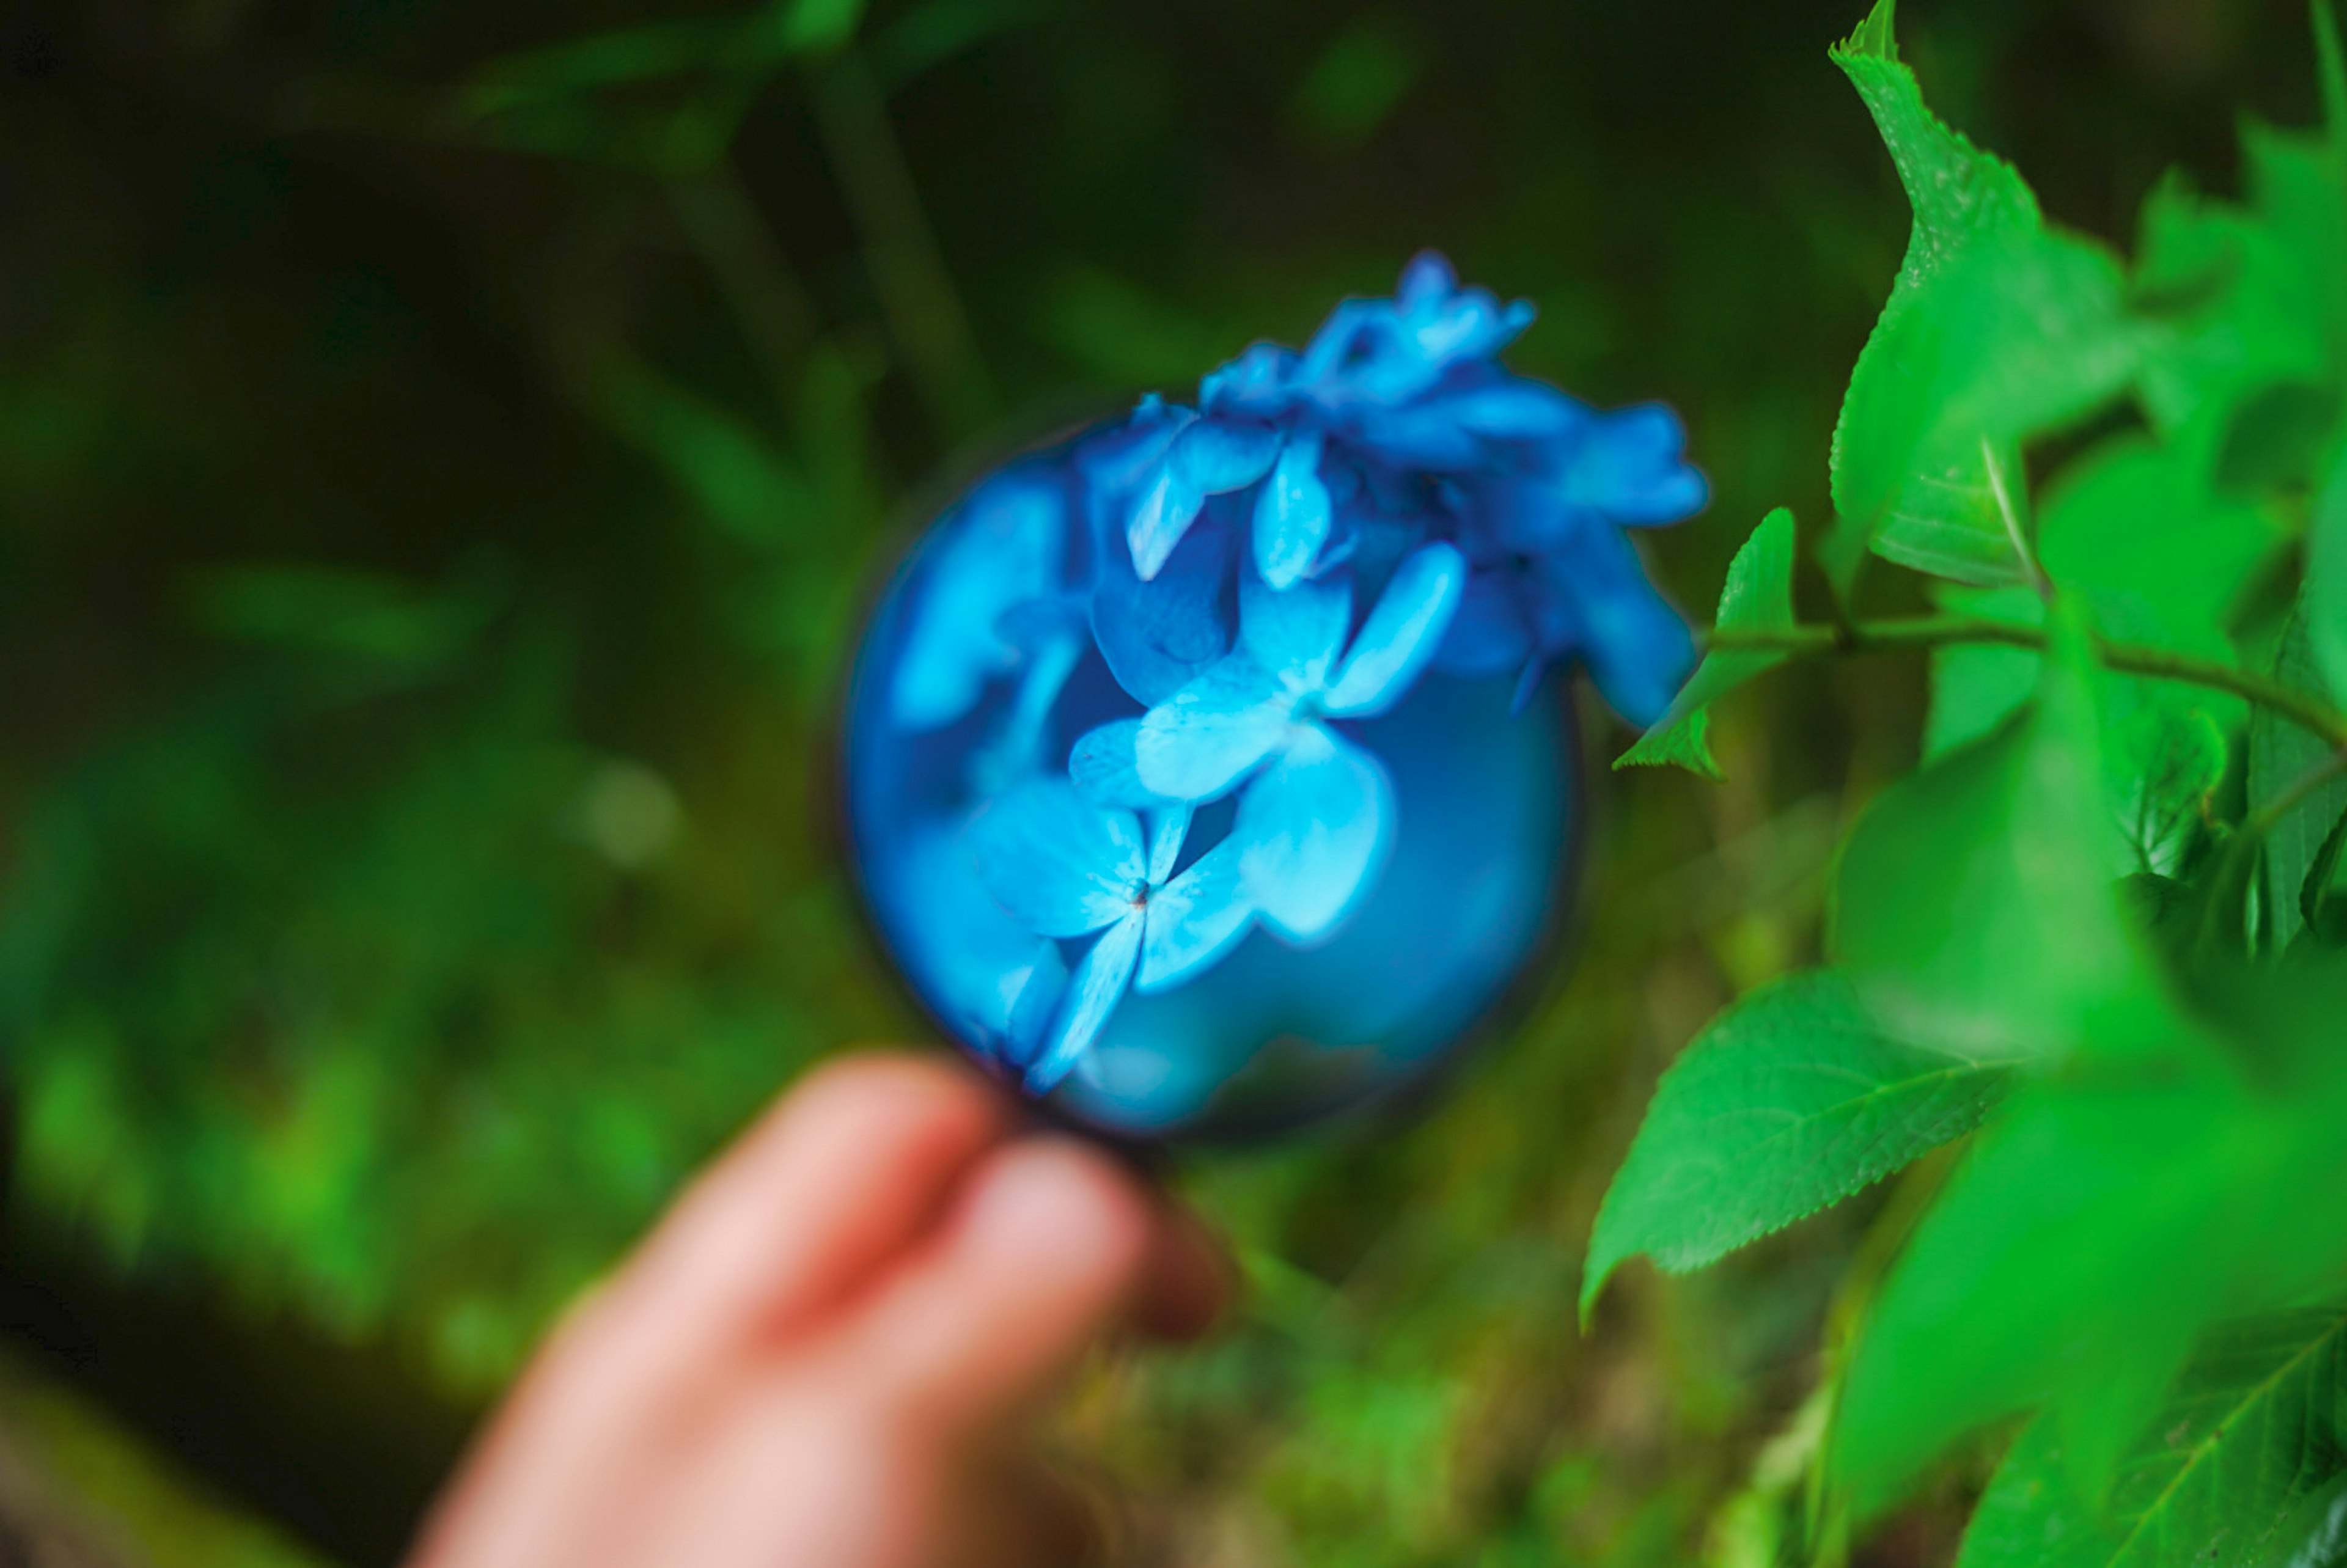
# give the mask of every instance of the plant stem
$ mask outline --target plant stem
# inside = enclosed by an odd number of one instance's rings
[[[1799,657],[1984,642],[2043,651],[2047,640],[2041,629],[1969,617],[1940,615],[1853,622],[1847,630],[1820,624],[1780,629],[1726,629],[1708,633],[1707,647],[1722,651],[1774,651]],[[2158,649],[2097,639],[2098,655],[2108,669],[2226,691],[2290,719],[2337,751],[2347,752],[2347,716],[2309,693],[2269,678],[2209,660]]]

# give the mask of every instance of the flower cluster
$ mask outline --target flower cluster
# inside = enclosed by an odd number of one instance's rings
[[[1420,688],[1427,674],[1512,682],[1521,706],[1552,666],[1580,664],[1622,715],[1642,725],[1660,716],[1694,661],[1687,629],[1649,583],[1624,528],[1676,521],[1704,504],[1705,481],[1684,459],[1680,424],[1659,405],[1602,414],[1497,362],[1532,313],[1458,282],[1445,261],[1428,254],[1408,266],[1394,299],[1347,301],[1302,351],[1260,343],[1204,379],[1194,408],[1147,398],[1129,418],[992,476],[948,518],[917,578],[886,696],[891,723],[908,735],[970,732],[953,788],[958,852],[1024,947],[1012,963],[974,935],[963,942],[969,1032],[1040,1094],[1078,1067],[1128,990],[1162,991],[1200,975],[1259,927],[1293,947],[1327,941],[1371,893],[1399,826],[1392,778],[1358,729]]]

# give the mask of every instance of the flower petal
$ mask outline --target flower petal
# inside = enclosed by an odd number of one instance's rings
[[[1136,908],[1104,931],[1079,962],[1070,980],[1062,1004],[1041,1052],[1025,1076],[1030,1091],[1041,1095],[1055,1087],[1091,1047],[1125,990],[1134,969],[1144,926],[1143,912]]]
[[[1460,472],[1474,468],[1486,458],[1485,438],[1461,423],[1446,400],[1410,403],[1399,407],[1371,405],[1351,412],[1346,425],[1348,439],[1391,463],[1408,467]]]
[[[981,881],[991,897],[1029,929],[1046,937],[1074,937],[1097,929],[1126,913],[1143,884],[1146,864],[1141,825],[1130,811],[1102,807],[1087,801],[1064,779],[1036,778],[1016,786],[981,810],[969,825],[968,844]]]
[[[1153,887],[1162,886],[1171,878],[1193,820],[1194,808],[1184,804],[1152,811],[1145,822],[1149,836],[1147,881]]]
[[[1170,458],[1142,491],[1126,525],[1126,537],[1136,575],[1145,582],[1157,575],[1198,515],[1204,497],[1181,478]]]
[[[1243,891],[1238,845],[1228,839],[1204,856],[1178,878],[1152,894],[1144,917],[1144,933],[1135,989],[1145,995],[1177,985],[1215,961],[1243,939],[1253,924],[1254,908]]]
[[[1292,723],[1293,703],[1277,679],[1247,653],[1238,651],[1210,668],[1143,718],[1135,743],[1135,770],[1142,786],[1156,795],[1200,803],[1218,797],[1257,764],[1280,743]]]
[[[1210,415],[1187,427],[1174,446],[1168,460],[1181,482],[1203,496],[1239,489],[1256,482],[1269,472],[1283,446],[1284,436],[1275,426],[1252,419]]]
[[[1283,411],[1293,403],[1300,358],[1294,350],[1276,343],[1258,343],[1201,380],[1200,405],[1209,412],[1223,413],[1243,409],[1268,415]]]
[[[1453,544],[1437,542],[1423,547],[1402,561],[1358,634],[1335,681],[1322,698],[1322,710],[1335,717],[1368,717],[1384,712],[1405,692],[1439,648],[1461,601],[1469,575],[1466,559]]]
[[[1142,784],[1137,769],[1137,745],[1142,725],[1141,719],[1127,719],[1101,725],[1078,739],[1069,759],[1069,776],[1080,793],[1096,804],[1138,811],[1163,808],[1168,801]]]
[[[1234,540],[1230,520],[1212,510],[1192,526],[1153,579],[1143,582],[1122,552],[1104,549],[1091,610],[1092,630],[1110,670],[1125,691],[1145,705],[1159,703],[1228,651],[1233,637],[1235,601],[1231,590]]]
[[[1570,501],[1624,525],[1652,526],[1677,521],[1700,509],[1707,499],[1707,485],[1701,473],[1684,462],[1685,429],[1676,413],[1664,405],[1648,403],[1599,416],[1563,475],[1562,489]]]
[[[1505,376],[1488,384],[1448,395],[1437,405],[1462,427],[1484,437],[1510,440],[1554,440],[1574,434],[1594,417],[1590,409],[1556,388],[1525,377]]]
[[[1291,588],[1308,572],[1330,530],[1334,513],[1327,486],[1317,475],[1323,443],[1317,432],[1300,432],[1288,439],[1257,499],[1253,529],[1255,561],[1263,579],[1276,589]]]
[[[1367,893],[1389,846],[1394,811],[1391,783],[1376,759],[1317,725],[1307,728],[1241,795],[1232,839],[1239,844],[1242,886],[1268,926],[1292,942],[1309,943],[1329,935]]]
[[[1628,538],[1613,528],[1584,530],[1570,551],[1539,559],[1536,577],[1549,601],[1542,619],[1553,622],[1554,630],[1542,639],[1547,652],[1578,652],[1606,702],[1631,723],[1645,728],[1659,721],[1696,665],[1696,648],[1687,625],[1651,584]]]
[[[1436,667],[1450,674],[1471,678],[1487,677],[1520,669],[1535,653],[1535,644],[1518,599],[1517,568],[1509,566],[1474,571],[1469,578],[1457,610],[1435,657]]]
[[[1413,255],[1399,276],[1396,297],[1398,305],[1406,312],[1435,307],[1459,286],[1456,271],[1446,256],[1438,251],[1427,250]]]
[[[1283,590],[1248,575],[1239,588],[1241,645],[1261,666],[1299,691],[1316,689],[1326,682],[1349,630],[1352,603],[1350,574],[1334,573],[1321,579],[1301,581]]]
[[[989,681],[1016,666],[1020,651],[997,627],[1005,613],[1051,590],[1064,547],[1066,497],[1061,486],[1013,469],[975,490],[964,503],[958,518],[947,525],[941,547],[927,568],[889,691],[891,718],[903,729],[922,732],[951,723],[969,711]]]
[[[1025,1070],[1040,1051],[1045,1036],[1068,987],[1069,972],[1055,942],[1040,941],[1036,959],[1019,987],[999,1048],[1003,1061],[1015,1069]]]

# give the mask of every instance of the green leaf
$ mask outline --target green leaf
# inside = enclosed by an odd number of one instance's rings
[[[2271,949],[2285,949],[2304,927],[2303,896],[2321,856],[2322,845],[2347,811],[2347,778],[2335,774],[2283,808],[2272,822],[2264,844],[2264,885]],[[2287,719],[2260,706],[2250,723],[2248,758],[2249,804],[2253,816],[2282,805],[2332,756],[2327,745]],[[2308,601],[2303,600],[2288,623],[2277,652],[2274,677],[2287,685],[2328,698],[2330,693],[2316,664]]]
[[[2343,450],[2317,501],[2308,547],[2304,596],[2306,624],[2313,661],[2333,692],[2347,692],[2347,452]]]
[[[2342,1179],[2336,1088],[2318,1096],[2254,1094],[2221,1071],[2177,1055],[2158,1071],[2054,1082],[2015,1097],[1926,1216],[1875,1303],[1847,1373],[1829,1464],[1862,1514],[1891,1501],[1919,1468],[1960,1435],[2007,1414],[2045,1402],[2067,1432],[2086,1431],[2130,1408],[2107,1395],[2114,1378],[2156,1391],[2204,1323],[2229,1306],[2277,1306],[2337,1266],[2342,1224],[2307,1197]]]
[[[1925,759],[1934,759],[1988,735],[2025,705],[2043,682],[2044,659],[2036,651],[1993,642],[1955,642],[1934,649],[1931,658],[1932,696],[1922,744]],[[1998,589],[1942,588],[1934,597],[1942,610],[2029,628],[2043,627],[2045,612],[2045,600],[2030,587],[2014,586]]]
[[[2298,273],[2315,298],[2334,386],[2342,372],[2342,355],[2347,355],[2347,174],[2339,145],[2326,137],[2251,124],[2242,133],[2245,173],[2252,208],[2296,264]]]
[[[1715,781],[1724,777],[1706,743],[1709,705],[1723,695],[1781,664],[1789,655],[1781,651],[1729,649],[1708,652],[1665,715],[1614,763],[1614,767],[1675,764]],[[1766,517],[1730,561],[1716,619],[1716,629],[1723,630],[1789,630],[1796,624],[1791,589],[1797,525],[1791,511],[1779,507]]]
[[[2321,287],[2303,259],[2268,217],[2199,196],[2180,175],[2171,175],[2156,187],[2144,209],[2134,285],[2138,305],[2164,328],[2148,338],[2140,390],[2155,427],[2212,461],[2247,437],[2280,451],[2250,466],[2271,468],[2286,461],[2288,448],[2304,446],[2302,409],[2338,405],[2331,353],[2309,323],[2321,319]],[[2238,478],[2243,460],[2237,449],[2231,466]],[[2266,430],[2278,420],[2288,430]]]
[[[2218,494],[2202,475],[2200,461],[2178,446],[2127,435],[2106,442],[2066,469],[2049,494],[2043,518],[2040,562],[2063,589],[2083,599],[2100,634],[2114,641],[2176,649],[2229,664],[2237,658],[2227,629],[2248,587],[2285,542],[2273,513]],[[2240,699],[2203,687],[2097,670],[2092,679],[2101,721],[2106,795],[2142,870],[2173,871],[2206,821],[2208,802],[2229,760],[2226,737],[2247,715]],[[2042,660],[2034,651],[1993,644],[1954,644],[1933,652],[1933,698],[1925,731],[1925,755],[1934,758],[1990,732],[2025,701],[2040,676]],[[2022,626],[2043,625],[2044,603],[2026,589],[1971,589],[1946,586],[1935,596],[1945,610]]]
[[[1982,1059],[2061,1054],[2090,1033],[2106,1040],[2157,1033],[2164,1012],[2121,912],[2112,880],[2127,867],[2123,845],[2106,804],[2089,638],[2075,606],[2065,606],[2052,624],[2053,651],[2034,703],[1983,739],[1942,757],[1885,792],[1864,814],[1843,847],[1833,892],[1831,949],[1872,1012],[1900,1037]]]
[[[2056,1422],[2040,1419],[2015,1442],[1972,1518],[1957,1568],[2188,1568],[2209,1563],[2289,1562],[2334,1501],[2347,1448],[2347,1313],[2333,1307],[2285,1313],[2228,1325],[2194,1358],[2169,1401],[2128,1453],[2101,1506],[2079,1484]]]
[[[1832,491],[1840,520],[1822,554],[1829,575],[1846,594],[1868,549],[1916,569],[1980,585],[2018,581],[2027,576],[2020,505],[2023,441],[2083,416],[2121,393],[2137,371],[2143,335],[2124,308],[2121,268],[2098,246],[2047,230],[2028,189],[2011,168],[1934,118],[1890,42],[1891,8],[1885,4],[1832,56],[1864,99],[1891,155],[1913,210],[1913,228],[1900,278],[1852,375],[1833,442]]]
[[[1756,991],[1712,1021],[1665,1072],[1596,1220],[1583,1277],[1582,1309],[1584,1322],[1610,1273],[1624,1259],[1643,1253],[1674,1273],[1696,1268],[1856,1192],[1975,1126],[2006,1088],[2005,1069],[1893,1040],[1867,1016],[1848,982],[1829,971],[1785,978]]]
[[[2048,577],[2065,589],[2087,589],[2098,625],[2109,636],[2157,642],[2212,657],[2230,657],[2229,628],[2247,588],[2288,541],[2289,534],[2273,511],[2219,492],[2210,482],[2204,460],[2182,446],[2127,435],[2106,442],[2066,468],[2049,489],[2041,516],[2039,559]]]

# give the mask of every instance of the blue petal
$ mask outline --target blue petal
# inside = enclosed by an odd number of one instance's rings
[[[1277,589],[1292,587],[1310,569],[1330,531],[1334,513],[1327,488],[1317,474],[1322,445],[1317,433],[1299,434],[1288,439],[1257,499],[1254,520],[1255,558],[1263,579]]]
[[[1194,807],[1184,804],[1151,811],[1145,824],[1148,830],[1148,859],[1147,880],[1153,888],[1163,886],[1173,875],[1194,817]]]
[[[1283,591],[1251,575],[1240,586],[1240,641],[1259,664],[1300,691],[1323,685],[1342,648],[1350,625],[1352,601],[1350,574],[1339,573],[1297,583]]]
[[[1126,525],[1126,538],[1135,572],[1145,582],[1156,576],[1197,517],[1204,497],[1183,480],[1169,460],[1143,489]]]
[[[1294,702],[1275,676],[1245,652],[1235,652],[1204,672],[1142,719],[1135,749],[1136,774],[1143,786],[1157,795],[1195,803],[1217,798],[1270,753],[1291,727]]]
[[[1446,256],[1440,251],[1430,250],[1418,252],[1404,267],[1397,288],[1397,302],[1405,313],[1434,307],[1458,287],[1457,272]]]
[[[1201,405],[1211,412],[1222,413],[1245,410],[1269,415],[1284,411],[1294,403],[1299,360],[1295,351],[1279,344],[1259,342],[1202,380],[1200,391]]]
[[[1590,530],[1570,553],[1543,559],[1537,565],[1539,581],[1546,591],[1545,618],[1553,620],[1542,641],[1551,652],[1577,651],[1604,699],[1625,721],[1643,728],[1658,722],[1695,666],[1696,655],[1692,634],[1682,619],[1653,587],[1626,537],[1611,528]]]
[[[1211,513],[1191,528],[1153,580],[1143,582],[1122,550],[1104,550],[1092,607],[1092,630],[1110,670],[1125,691],[1145,705],[1162,702],[1228,651],[1233,637],[1233,530],[1227,519]]]
[[[1293,373],[1296,379],[1308,383],[1327,384],[1361,350],[1363,338],[1390,325],[1395,309],[1389,302],[1348,299],[1339,302],[1308,343]]]
[[[1510,440],[1553,440],[1571,436],[1591,421],[1591,410],[1554,387],[1522,377],[1509,377],[1446,396],[1436,405],[1462,427],[1484,437]]]
[[[1092,488],[1129,495],[1160,469],[1175,438],[1198,416],[1195,411],[1167,403],[1154,393],[1141,399],[1133,415],[1123,423],[1081,440],[1072,451],[1073,458]]]
[[[1350,439],[1393,464],[1437,470],[1461,471],[1473,468],[1486,459],[1486,443],[1479,434],[1463,424],[1446,402],[1415,402],[1400,407],[1368,406],[1353,413],[1347,425]]]
[[[1564,481],[1551,473],[1507,477],[1481,486],[1478,492],[1483,520],[1497,538],[1512,551],[1532,555],[1567,548],[1577,534],[1589,528],[1611,529],[1603,514],[1572,493]]]
[[[1322,709],[1334,717],[1369,717],[1385,711],[1405,692],[1439,648],[1461,601],[1469,575],[1466,559],[1454,545],[1438,542],[1423,547],[1402,561],[1358,633],[1337,676],[1322,699]]]
[[[1097,929],[1127,913],[1144,883],[1146,863],[1141,826],[1132,812],[1102,807],[1087,801],[1066,780],[1037,778],[1017,786],[979,811],[969,828],[969,846],[981,880],[991,897],[1032,932],[1046,937],[1074,937]]]
[[[1014,470],[981,487],[965,501],[960,517],[951,523],[921,585],[890,689],[890,714],[898,726],[914,731],[934,729],[958,720],[974,705],[988,681],[1017,666],[1020,651],[997,626],[1007,611],[1051,591],[1064,550],[1065,493],[1059,486]]]
[[[1563,477],[1563,490],[1569,499],[1624,525],[1650,526],[1677,521],[1699,510],[1707,499],[1707,486],[1702,475],[1684,462],[1685,431],[1676,415],[1665,405],[1649,403],[1602,415],[1573,456]]]
[[[1243,892],[1238,845],[1226,838],[1171,883],[1153,893],[1144,917],[1145,926],[1135,989],[1146,994],[1172,988],[1214,962],[1243,939],[1253,923],[1254,909]]]
[[[1039,942],[1036,959],[1019,986],[999,1048],[1002,1059],[1012,1068],[1024,1070],[1034,1061],[1068,987],[1069,972],[1055,942]]]
[[[1069,984],[1063,1003],[1040,1055],[1027,1073],[1026,1083],[1031,1093],[1046,1093],[1057,1085],[1090,1048],[1126,989],[1133,972],[1143,930],[1143,913],[1137,909],[1107,928],[1080,960]]]
[[[1282,447],[1284,436],[1276,427],[1255,419],[1208,415],[1188,427],[1174,445],[1168,462],[1182,482],[1203,496],[1241,489],[1258,481],[1270,470]]]
[[[1096,804],[1136,811],[1162,809],[1168,801],[1143,785],[1137,769],[1137,745],[1143,721],[1130,718],[1103,724],[1082,735],[1072,748],[1068,767],[1070,778],[1081,794]]]
[[[1303,730],[1277,761],[1261,774],[1241,797],[1232,838],[1241,845],[1240,873],[1245,890],[1268,926],[1292,942],[1311,943],[1328,936],[1368,892],[1389,846],[1394,813],[1392,789],[1382,766],[1374,758],[1317,725]]]
[[[1537,650],[1519,601],[1515,567],[1503,567],[1472,572],[1435,659],[1436,667],[1452,675],[1471,678],[1487,677],[1521,669]]]

